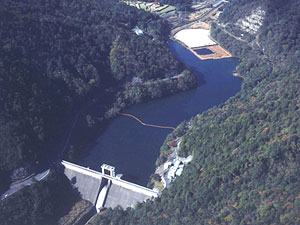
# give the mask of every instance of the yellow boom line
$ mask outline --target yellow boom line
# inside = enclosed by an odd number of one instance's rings
[[[130,117],[136,120],[141,124],[144,126],[155,127],[155,128],[170,129],[175,130],[176,128],[169,126],[162,126],[150,124],[145,123],[135,116],[131,114],[124,113],[120,113],[118,112],[119,115]]]

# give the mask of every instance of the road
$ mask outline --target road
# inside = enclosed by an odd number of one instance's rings
[[[69,146],[70,141],[73,131],[75,128],[79,119],[79,116],[92,105],[93,105],[99,100],[95,100],[95,102],[93,101],[89,102],[78,112],[74,116],[67,132],[63,135],[62,139],[59,144],[55,148],[58,150],[51,151],[54,153],[51,155],[45,155],[45,158],[40,161],[40,164],[44,166],[41,169],[41,171],[45,170],[45,171],[38,174],[33,177],[29,177],[22,180],[18,182],[11,184],[8,190],[0,196],[0,200],[1,200],[11,195],[24,187],[32,184],[34,180],[39,181],[46,177],[49,173],[51,167],[56,164],[56,162],[61,160],[65,151],[66,151],[68,146]],[[111,95],[112,94],[108,91],[104,92],[109,95]],[[99,95],[97,96],[101,96],[103,95]],[[101,97],[97,97],[98,99]]]
[[[262,53],[265,59],[269,62],[272,67],[274,67],[274,64],[270,57],[266,54],[263,48],[262,49],[258,40],[259,36],[258,34],[256,37],[255,43],[256,43],[258,47],[257,47],[253,44],[252,44],[245,40],[241,38],[236,36],[225,29],[224,25],[220,24],[217,24],[219,28],[220,29],[225,33],[239,41],[246,43],[249,47],[257,50],[261,50],[260,52]]]
[[[12,184],[8,190],[3,194],[1,195],[0,199],[2,200],[9,196],[13,194],[24,187],[27,186],[31,185],[33,182],[37,181],[41,181],[43,179],[49,174],[50,170],[51,169],[49,169],[45,171],[36,175],[19,182]]]
[[[229,32],[220,24],[218,24],[219,28],[220,29],[225,33],[239,41],[243,42],[249,45],[249,48],[250,46],[251,48],[254,47],[250,45],[249,44],[247,41],[241,38],[236,36],[233,34]]]
[[[4,193],[1,195],[0,200],[2,200],[9,196],[13,194],[24,187],[27,186],[31,185],[34,181],[39,181],[43,179],[49,174],[50,170],[51,169],[48,169],[34,176],[31,176],[22,180],[18,182],[16,182],[10,185],[9,189]],[[74,128],[77,123],[79,115],[79,113],[78,112],[73,121],[69,131],[68,130],[67,136],[61,151],[58,153],[58,157],[61,158],[67,147],[69,143],[72,132]]]

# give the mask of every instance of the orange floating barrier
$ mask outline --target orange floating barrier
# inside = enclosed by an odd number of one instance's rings
[[[155,127],[155,128],[170,129],[175,130],[176,128],[169,126],[164,126],[149,124],[145,123],[135,116],[131,114],[123,113],[118,113],[119,115],[126,116],[130,117],[136,120],[141,124],[144,126]]]

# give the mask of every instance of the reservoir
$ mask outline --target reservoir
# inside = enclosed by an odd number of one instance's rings
[[[146,123],[176,127],[182,120],[188,120],[192,117],[210,108],[218,105],[224,102],[239,91],[241,86],[241,79],[233,76],[232,74],[239,62],[238,59],[230,58],[215,60],[201,60],[188,50],[176,42],[169,40],[170,50],[175,56],[195,73],[199,81],[199,86],[195,89],[146,103],[133,106],[122,112],[133,114]],[[172,130],[168,129],[162,129],[143,126],[135,120],[129,117],[122,116],[118,116],[111,120],[104,132],[100,135],[92,146],[87,157],[81,160],[79,164],[99,171],[102,164],[105,163],[116,167],[116,174],[120,173],[124,174],[123,179],[145,186],[149,180],[149,176],[155,171],[155,162],[160,152],[160,148],[166,137]]]
[[[195,52],[200,55],[207,55],[212,54],[214,53],[210,50],[206,48],[202,48],[204,49],[194,49]]]

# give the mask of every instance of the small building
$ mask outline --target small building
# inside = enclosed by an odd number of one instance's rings
[[[168,172],[167,176],[169,180],[171,180],[175,178],[175,175],[177,168],[176,169],[173,165]]]
[[[139,36],[144,34],[143,31],[144,30],[142,30],[137,26],[131,31],[133,31]]]
[[[167,177],[170,180],[175,179],[176,176],[180,176],[182,172],[184,167],[184,163],[183,162],[179,160],[176,160],[172,162],[174,162],[174,163],[170,168],[168,172]]]
[[[172,166],[172,162],[168,162],[164,163],[164,170],[166,170]]]
[[[174,165],[175,168],[177,169],[181,163],[181,161],[177,160],[175,160]]]
[[[176,172],[175,174],[176,176],[180,176],[182,174],[183,170],[183,166],[181,167],[179,167]]]

